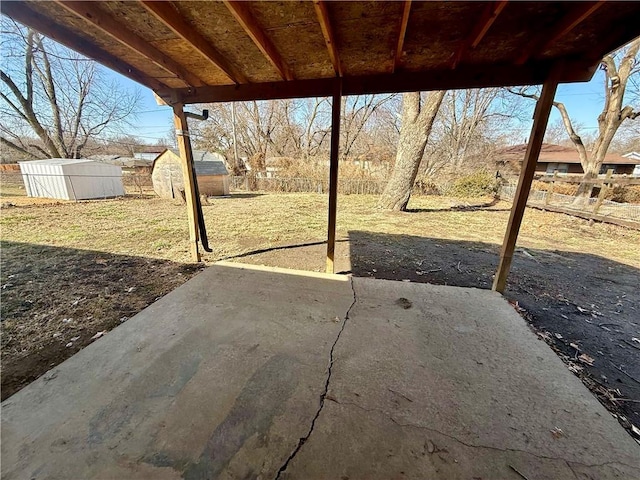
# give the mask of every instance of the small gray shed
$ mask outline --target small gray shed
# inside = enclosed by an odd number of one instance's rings
[[[229,174],[225,166],[222,155],[212,153],[200,150],[194,150],[193,155],[198,187],[200,194],[211,196],[221,196],[229,194]],[[154,191],[162,198],[180,198],[184,190],[182,170],[182,161],[178,151],[174,149],[167,149],[154,160],[152,168],[152,179]]]

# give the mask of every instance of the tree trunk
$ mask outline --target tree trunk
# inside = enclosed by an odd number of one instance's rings
[[[405,211],[410,198],[411,193],[432,127],[446,91],[433,91],[427,93],[423,99],[420,92],[405,93],[403,97],[402,120],[395,165],[389,181],[378,203],[378,208],[399,211]]]

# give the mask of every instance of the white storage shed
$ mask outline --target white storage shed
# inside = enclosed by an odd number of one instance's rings
[[[122,178],[122,170],[120,166],[112,165],[85,159],[65,159],[55,158],[51,159],[19,162],[27,195],[31,197],[40,197],[70,200],[81,200],[121,196],[125,194]]]

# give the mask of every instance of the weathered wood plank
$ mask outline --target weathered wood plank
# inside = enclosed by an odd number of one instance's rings
[[[587,212],[549,205],[528,204],[527,207],[550,212],[560,213],[584,219],[613,224],[636,230],[640,230],[640,222],[636,222],[632,220],[627,220],[605,215],[595,214],[592,212]]]
[[[519,65],[523,64],[536,53],[540,54],[543,52],[585,20],[606,2],[601,0],[594,2],[575,2],[573,9],[555,25],[551,31],[547,30],[540,33],[539,37],[529,43],[529,48],[524,50],[522,54],[517,59],[515,63]]]
[[[340,119],[342,95],[341,86],[341,82],[337,82],[334,91],[332,103],[332,120],[331,133],[330,156],[329,193],[328,218],[327,250],[326,269],[326,273],[334,273],[335,238],[336,234],[337,202],[338,178],[338,169],[339,165],[338,158],[340,134]]]
[[[193,262],[200,262],[200,253],[198,249],[199,230],[198,229],[197,203],[195,188],[195,179],[193,173],[193,157],[188,127],[187,119],[182,105],[178,104],[173,106],[175,128],[176,128],[177,141],[181,159],[186,203],[189,228],[189,248]]]
[[[534,112],[534,120],[511,211],[501,251],[499,265],[494,280],[492,289],[501,293],[504,292],[507,277],[509,273],[518,235],[535,172],[535,168],[537,163],[558,83],[556,75],[552,75],[543,85],[542,91]]]
[[[123,25],[100,9],[98,2],[82,1],[70,1],[56,0],[57,3],[68,11],[81,18],[113,39],[142,55],[167,72],[181,79],[186,85],[196,87],[205,85],[203,81],[194,74],[188,71],[164,53],[139,36],[123,27]]]
[[[353,95],[436,90],[496,87],[543,83],[554,66],[555,62],[530,62],[525,65],[518,67],[507,65],[496,66],[489,69],[483,66],[466,66],[451,70],[447,69],[427,73],[417,72],[400,72],[389,74],[342,78],[342,95]],[[168,103],[204,103],[332,96],[337,78],[270,82],[223,86],[210,86],[187,89],[162,90],[155,92]],[[594,75],[596,64],[590,65],[578,62],[566,64],[559,82],[570,82],[587,81]]]
[[[153,15],[177,35],[187,42],[196,50],[216,67],[223,71],[230,79],[236,83],[248,83],[246,76],[234,65],[230,62],[208,41],[180,16],[173,6],[169,2],[163,1],[153,1],[141,0],[141,4]]]
[[[552,182],[574,184],[579,184],[583,182],[587,184],[599,185],[603,184],[614,185],[640,185],[640,178],[628,177],[622,177],[613,175],[611,178],[596,178],[583,180],[582,176],[570,177],[559,176],[554,178],[554,177],[544,176],[535,180],[546,183]]]
[[[335,72],[339,78],[343,75],[336,38],[332,26],[327,5],[325,1],[321,0],[314,0],[314,5],[318,19],[332,64]]]
[[[401,20],[400,27],[394,60],[393,70],[392,73],[401,65],[402,58],[408,22],[410,14],[412,0],[405,0],[403,8],[403,12]]]
[[[225,4],[238,23],[240,24],[255,44],[279,73],[283,79],[289,81],[294,79],[292,71],[284,61],[271,40],[270,40],[252,15],[246,2],[234,0],[224,0]]]
[[[489,30],[492,25],[506,6],[508,2],[505,0],[500,1],[489,2],[480,18],[467,38],[465,38],[454,55],[451,64],[451,68],[455,69],[468,51],[470,49],[476,48]]]
[[[166,85],[133,67],[124,61],[105,51],[91,44],[86,40],[73,32],[53,22],[47,17],[30,9],[22,2],[1,2],[2,13],[7,15],[16,21],[29,26],[44,35],[69,48],[73,49],[130,79],[155,90],[163,90],[170,89]],[[82,45],[81,49],[77,48]]]

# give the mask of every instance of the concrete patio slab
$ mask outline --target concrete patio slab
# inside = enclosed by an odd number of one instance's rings
[[[79,478],[119,479],[300,478],[453,478],[510,479],[640,478],[640,448],[501,297],[490,291],[355,278],[223,263],[213,266],[2,403],[2,479],[62,479]]]

